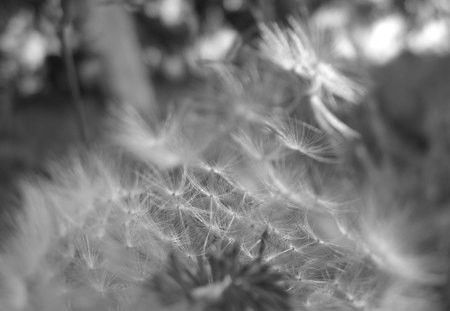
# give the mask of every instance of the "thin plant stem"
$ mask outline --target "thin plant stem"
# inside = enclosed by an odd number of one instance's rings
[[[72,50],[70,44],[70,31],[72,16],[70,0],[62,0],[61,5],[62,13],[62,17],[59,30],[59,38],[61,43],[63,56],[72,100],[76,115],[80,137],[83,143],[87,145],[88,143],[86,112],[82,98],[80,87],[76,71]]]

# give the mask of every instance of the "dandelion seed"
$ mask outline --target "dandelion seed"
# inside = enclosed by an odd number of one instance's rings
[[[201,194],[205,197],[211,200],[215,201],[219,201],[223,198],[230,196],[234,192],[234,188],[225,180],[219,176],[200,176],[193,173],[189,173],[187,178],[192,186]]]
[[[315,114],[317,120],[322,127],[335,138],[342,136],[351,139],[355,139],[360,138],[360,134],[355,131],[348,126],[337,118],[326,106],[320,97],[316,95],[312,95],[310,98],[311,105]]]
[[[112,289],[112,288],[116,283],[117,282],[116,277],[113,273],[109,272],[104,269],[97,269],[99,270],[94,270],[89,273],[88,281],[88,285],[93,289],[99,293],[101,294],[105,294]]]
[[[265,25],[261,25],[262,37],[260,48],[263,54],[273,62],[288,71],[292,71],[302,78],[303,78],[322,89],[328,94],[339,97],[351,103],[355,102],[362,92],[360,87],[355,83],[334,69],[332,65],[325,63],[316,52],[317,48],[313,44],[304,30],[304,27],[292,17],[289,21],[290,27],[282,29],[278,24],[271,27]]]
[[[295,252],[295,248],[293,247],[290,248],[285,250],[278,253],[272,255],[265,258],[265,262],[270,262],[279,257],[283,255],[291,252]]]
[[[323,88],[329,93],[342,99],[349,103],[356,103],[363,93],[363,89],[350,79],[346,77],[341,74],[329,64],[322,63],[317,66],[317,70],[316,79],[321,79],[315,83],[323,84]]]
[[[91,270],[97,267],[97,266],[100,262],[100,255],[99,251],[92,246],[90,238],[85,234],[81,239],[77,247],[78,252],[80,253],[81,257],[84,261],[88,267]]]
[[[236,217],[236,213],[233,212],[232,215],[232,217],[228,224],[227,229],[226,227],[225,232],[230,232],[231,227]]]
[[[253,137],[247,132],[241,129],[234,133],[232,135],[233,140],[240,146],[247,155],[256,160],[268,160],[275,159],[280,157],[281,146],[277,143],[274,143],[275,140],[267,138],[267,136],[259,137],[259,135],[255,135]]]
[[[428,261],[433,262],[433,260],[427,260],[425,255],[407,254],[409,253],[403,254],[400,247],[399,247],[387,239],[372,234],[370,237],[369,253],[374,261],[383,269],[393,274],[401,277],[407,279],[422,283],[437,284],[444,282],[445,276],[429,271],[429,269],[424,267],[432,266],[438,270],[443,268],[441,263],[435,262],[431,265],[425,263]]]
[[[333,159],[333,151],[325,135],[318,129],[305,123],[296,121],[291,119],[287,119],[280,122],[274,122],[268,121],[268,126],[274,131],[281,142],[288,148],[299,152],[304,155],[321,162],[335,162]]]
[[[232,178],[234,170],[241,160],[240,155],[230,148],[230,146],[228,143],[220,146],[216,146],[207,152],[207,160],[200,160],[194,163],[193,162],[193,166],[213,173],[219,175],[224,178]]]
[[[298,207],[306,209],[319,209],[323,208],[325,210],[332,211],[341,205],[333,200],[324,199],[314,194],[312,190],[308,189],[307,184],[303,176],[304,172],[299,171],[298,169],[289,169],[282,163],[266,163],[265,168],[267,174],[265,182],[274,194],[280,194],[289,201],[294,203]]]

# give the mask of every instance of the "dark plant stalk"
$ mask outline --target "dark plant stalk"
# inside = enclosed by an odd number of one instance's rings
[[[62,16],[58,31],[59,39],[61,43],[63,57],[64,59],[68,82],[77,119],[78,129],[82,142],[87,145],[88,143],[86,112],[82,98],[74,61],[72,50],[70,44],[70,29],[73,17],[72,14],[72,5],[69,0],[61,0],[61,4]]]

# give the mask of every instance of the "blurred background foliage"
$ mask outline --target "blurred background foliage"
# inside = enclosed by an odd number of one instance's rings
[[[448,2],[443,0],[422,1],[414,0],[374,0],[352,1],[324,0],[283,0],[279,1],[237,0],[197,0],[193,1],[171,0],[106,0],[92,2],[105,7],[114,3],[122,4],[133,16],[143,59],[154,81],[168,83],[181,83],[199,75],[199,61],[214,61],[233,58],[243,43],[251,46],[259,34],[258,24],[275,22],[284,23],[290,15],[321,30],[322,35],[335,41],[335,53],[344,58],[351,59],[361,58],[369,64],[384,64],[406,50],[416,53],[445,53],[448,49],[448,15],[450,11]],[[64,19],[68,18],[72,31],[70,42],[82,90],[88,95],[92,95],[101,83],[101,76],[96,76],[99,67],[82,30],[89,4],[84,1],[54,0],[34,0],[20,1],[2,0],[0,18],[2,96],[17,99],[43,93],[68,92],[68,84],[65,77],[65,70],[59,33]],[[119,47],[122,41],[118,36],[116,43]]]
[[[351,1],[327,0],[197,0],[193,1],[173,0],[100,0],[96,1],[46,0],[3,0],[0,5],[0,154],[3,162],[13,161],[19,170],[38,166],[51,154],[62,152],[73,142],[98,136],[100,121],[105,109],[113,99],[120,101],[130,100],[129,95],[119,96],[117,92],[142,94],[140,101],[153,101],[147,105],[158,105],[157,110],[165,114],[171,105],[192,98],[207,97],[208,89],[213,88],[210,76],[205,75],[205,65],[227,62],[240,67],[258,58],[257,48],[260,25],[264,23],[285,23],[292,15],[313,30],[311,37],[327,44],[319,47],[319,51],[343,62],[342,68],[358,79],[369,76],[381,86],[380,95],[399,103],[382,105],[383,109],[395,123],[412,132],[418,132],[416,125],[407,125],[418,118],[419,110],[408,98],[408,88],[413,88],[444,62],[441,57],[449,51],[449,2],[444,0],[373,0]],[[119,4],[125,9],[132,25],[132,31],[123,26],[109,32],[119,31],[101,48],[96,40],[104,35],[91,36],[103,21],[92,26],[92,20],[99,20],[92,11],[93,6],[105,7]],[[141,71],[139,77],[146,76],[145,82],[135,83],[110,66],[120,68],[120,61],[127,68]],[[389,79],[395,76],[401,77],[404,88],[389,89]],[[135,66],[130,66],[126,59],[114,56],[127,54]],[[128,39],[127,33],[134,32],[137,40]],[[141,58],[133,61],[133,55],[137,55]],[[395,65],[385,65],[396,59]],[[105,22],[104,28],[113,28]],[[116,77],[113,83],[107,80]],[[149,90],[143,91],[144,84]]]

